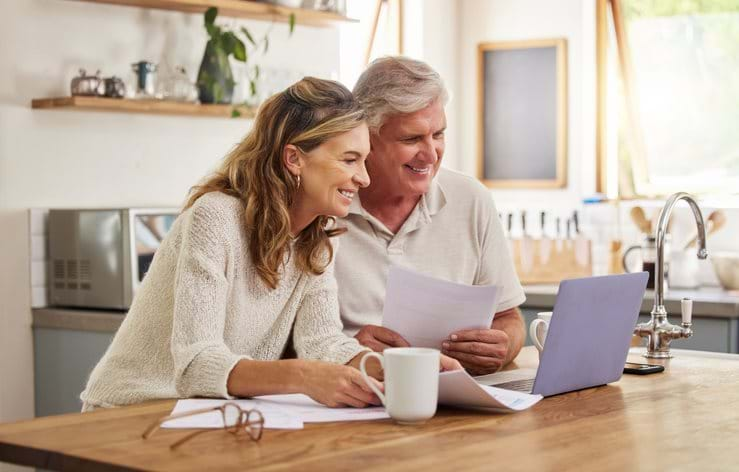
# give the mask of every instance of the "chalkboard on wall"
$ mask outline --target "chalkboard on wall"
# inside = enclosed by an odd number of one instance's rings
[[[479,138],[478,176],[488,187],[529,188],[566,187],[567,119],[566,39],[549,39],[544,40],[484,43],[478,45],[478,128]]]

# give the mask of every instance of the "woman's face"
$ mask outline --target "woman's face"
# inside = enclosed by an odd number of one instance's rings
[[[316,148],[301,156],[301,182],[298,194],[300,205],[304,210],[317,216],[322,215],[342,217],[347,215],[351,201],[356,195],[359,188],[367,187],[370,182],[365,165],[365,161],[370,149],[369,133],[367,125],[363,123],[352,130],[331,138]]]

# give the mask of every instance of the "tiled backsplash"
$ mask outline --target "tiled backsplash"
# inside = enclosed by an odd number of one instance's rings
[[[33,208],[29,210],[30,259],[31,289],[31,306],[34,308],[48,306],[48,299],[47,281],[48,273],[48,229],[47,225],[48,209],[37,208]]]

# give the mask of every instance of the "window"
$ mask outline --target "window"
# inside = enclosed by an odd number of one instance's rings
[[[340,79],[346,86],[352,87],[369,62],[382,56],[403,54],[402,33],[402,22],[403,0],[347,0],[347,16],[359,20],[356,24],[341,25],[341,38]]]
[[[739,194],[739,0],[598,0],[598,188],[610,197],[656,197],[682,190],[698,194]]]

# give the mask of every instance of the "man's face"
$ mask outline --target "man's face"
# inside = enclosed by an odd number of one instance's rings
[[[444,132],[446,127],[446,120],[443,104],[437,100],[427,107],[414,113],[394,115],[387,119],[378,132],[371,135],[372,150],[367,161],[367,169],[372,181],[372,191],[409,197],[420,196],[428,191],[431,181],[439,169],[445,146]]]

